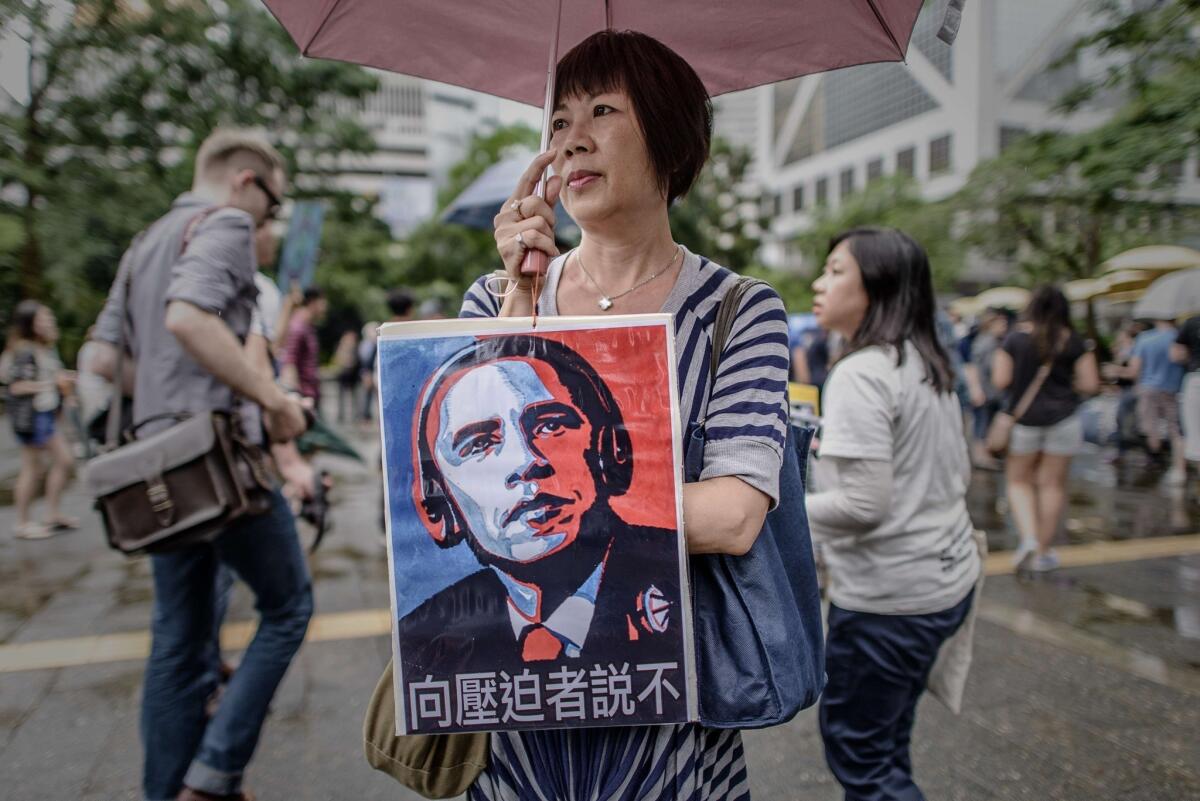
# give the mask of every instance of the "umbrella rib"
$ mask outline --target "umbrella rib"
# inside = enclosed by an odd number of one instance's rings
[[[901,61],[906,62],[906,54],[903,48],[899,44],[894,34],[877,7],[875,0],[866,0],[880,25],[885,32],[896,49]]]
[[[301,53],[307,56],[309,49],[327,23],[336,7],[340,4],[340,0],[329,0],[325,13],[321,17],[320,22],[314,29],[312,33],[301,47]]]

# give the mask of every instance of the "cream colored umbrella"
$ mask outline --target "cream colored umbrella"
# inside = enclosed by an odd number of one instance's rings
[[[1104,294],[1109,289],[1103,279],[1078,279],[1066,283],[1063,287],[1064,293],[1070,302],[1083,302]]]
[[[1105,295],[1136,290],[1141,290],[1149,286],[1158,277],[1158,273],[1146,270],[1125,269],[1106,275],[1099,280],[1103,282]]]
[[[1184,269],[1200,267],[1200,251],[1188,247],[1175,245],[1160,245],[1137,247],[1123,252],[1101,263],[1101,274],[1108,274],[1126,270],[1143,270],[1161,273]]]
[[[948,308],[964,317],[976,317],[984,308],[978,301],[977,297],[960,297],[950,302]]]
[[[1148,287],[1133,309],[1132,316],[1136,319],[1172,320],[1200,313],[1200,268],[1174,272],[1161,277]]]
[[[1022,311],[1028,303],[1031,295],[1029,290],[1018,287],[1007,286],[988,289],[975,297],[981,308],[1001,308],[1016,311]]]

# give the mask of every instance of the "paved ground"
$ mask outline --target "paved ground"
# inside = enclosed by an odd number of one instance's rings
[[[966,709],[956,718],[931,699],[920,707],[914,753],[917,775],[930,799],[1037,799],[1174,801],[1200,798],[1200,543],[1194,501],[1141,487],[1095,459],[1083,459],[1077,471],[1075,501],[1064,535],[1067,568],[1051,577],[1026,582],[1004,574],[1003,559],[993,560],[983,602]],[[10,507],[0,511],[0,799],[136,799],[140,764],[137,729],[138,697],[151,593],[146,562],[128,561],[107,549],[84,496],[73,488],[66,507],[86,520],[83,530],[42,542],[19,542],[8,536],[14,518]],[[263,799],[404,799],[413,797],[366,766],[361,756],[361,722],[365,702],[386,659],[386,569],[377,526],[378,496],[373,473],[345,462],[330,463],[341,476],[336,530],[312,562],[320,617],[273,706],[273,712],[248,779]],[[825,767],[811,710],[784,727],[745,735],[755,798],[830,801],[841,797]],[[1009,542],[995,504],[996,479],[979,476],[972,497],[973,515],[992,531],[993,547]],[[247,597],[239,593],[230,614],[229,640],[239,640],[253,616]],[[11,442],[0,438],[0,493],[15,471]]]

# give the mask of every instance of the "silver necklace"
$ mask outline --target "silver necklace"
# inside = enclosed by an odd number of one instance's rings
[[[583,262],[579,250],[575,251],[576,260],[584,274],[601,296],[597,302],[598,307],[603,311],[609,310],[616,300],[642,287],[670,269],[673,265],[677,256],[682,252],[680,246],[676,245],[676,249],[667,265],[628,289],[616,295],[608,295],[589,272]]]

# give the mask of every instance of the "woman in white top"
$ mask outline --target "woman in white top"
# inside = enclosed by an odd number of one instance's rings
[[[807,506],[814,538],[819,539],[828,569],[830,608],[826,651],[828,682],[819,710],[827,761],[850,801],[924,798],[912,779],[909,744],[917,704],[941,645],[966,619],[981,564],[964,500],[971,471],[951,364],[936,335],[934,294],[927,255],[912,238],[896,230],[863,228],[835,237],[822,274],[815,283],[814,313],[821,325],[845,338],[846,353],[829,374],[822,405],[825,411],[817,467],[818,491],[808,497]]]

